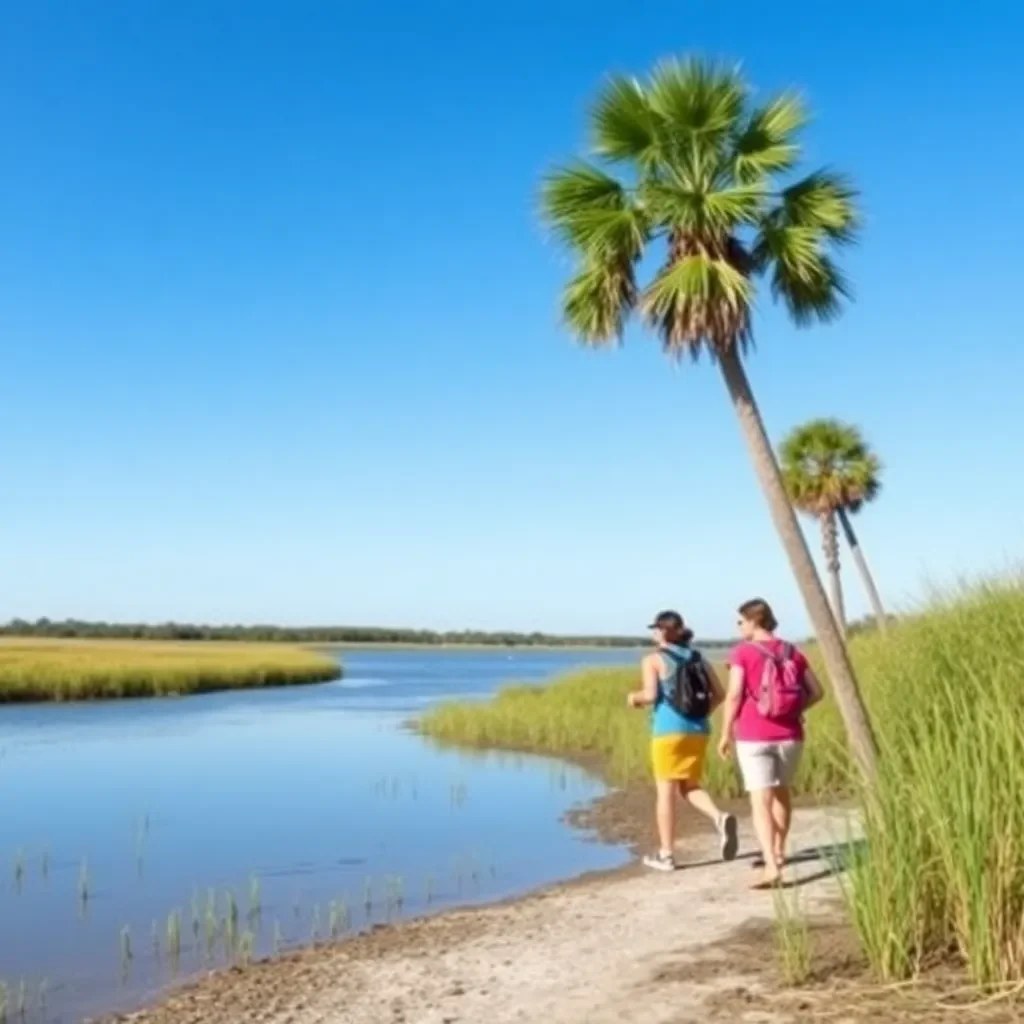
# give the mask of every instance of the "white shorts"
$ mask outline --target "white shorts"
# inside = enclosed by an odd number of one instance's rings
[[[737,755],[746,790],[753,791],[791,786],[799,766],[803,750],[803,741],[759,742],[738,741],[736,745]]]

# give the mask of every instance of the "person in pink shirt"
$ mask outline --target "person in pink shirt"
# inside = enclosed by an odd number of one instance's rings
[[[728,693],[725,702],[719,753],[724,757],[729,757],[733,743],[751,803],[753,822],[763,856],[764,871],[754,888],[771,888],[780,882],[792,816],[791,787],[802,756],[804,733],[803,712],[823,698],[822,689],[801,650],[775,636],[777,621],[768,603],[756,598],[740,606],[738,626],[742,641],[731,651]]]

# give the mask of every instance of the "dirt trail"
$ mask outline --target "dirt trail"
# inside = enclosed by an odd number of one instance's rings
[[[315,950],[239,972],[216,975],[170,998],[164,1005],[124,1019],[139,1024],[465,1024],[543,1021],[547,1024],[671,1024],[706,1023],[705,997],[744,982],[744,963],[723,964],[720,972],[686,971],[707,946],[723,940],[745,923],[773,917],[773,895],[748,891],[752,873],[748,859],[720,864],[713,835],[685,848],[690,866],[671,875],[634,872],[563,886],[505,905],[452,913],[394,928],[330,949]],[[845,838],[848,829],[840,813],[806,809],[797,814],[793,851],[809,850]],[[838,890],[822,859],[810,858],[790,870],[801,882],[802,905],[811,913],[832,903]],[[744,851],[753,848],[751,835],[742,829]],[[749,1020],[770,1021],[761,1012]]]

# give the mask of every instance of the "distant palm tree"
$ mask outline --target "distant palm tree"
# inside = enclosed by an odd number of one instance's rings
[[[818,519],[821,525],[823,547],[829,578],[833,611],[840,629],[845,633],[846,621],[840,571],[838,523],[842,525],[867,591],[879,628],[886,631],[886,619],[877,590],[849,519],[849,515],[858,512],[866,502],[874,500],[880,489],[881,464],[856,427],[831,419],[816,419],[794,429],[780,445],[780,454],[784,480],[791,499],[797,509]]]
[[[852,188],[842,177],[824,170],[787,182],[801,155],[796,136],[807,120],[798,96],[786,93],[755,107],[739,72],[699,60],[661,62],[645,81],[613,76],[606,84],[590,116],[593,161],[577,160],[548,174],[541,193],[545,217],[577,258],[577,271],[565,287],[561,303],[567,325],[582,342],[595,346],[620,343],[628,316],[636,310],[661,339],[665,351],[674,359],[706,353],[721,369],[771,513],[820,642],[853,753],[869,778],[875,773],[875,742],[851,664],[793,509],[741,359],[753,341],[751,317],[756,279],[767,279],[772,295],[784,303],[796,325],[833,320],[849,291],[831,250],[853,240],[857,219]],[[645,287],[637,281],[637,267],[655,241],[663,247],[662,263]]]

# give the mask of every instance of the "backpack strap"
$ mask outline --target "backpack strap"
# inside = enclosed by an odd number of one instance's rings
[[[673,667],[675,675],[671,682],[678,685],[682,673],[686,671],[687,665],[696,664],[700,661],[699,652],[692,648],[687,648],[690,657],[685,658],[669,648],[664,646],[657,649],[658,653],[666,657]],[[664,682],[659,679],[659,699],[666,699],[663,690]]]
[[[766,657],[777,663],[779,663],[792,655],[792,646],[784,643],[782,656],[776,654],[763,644],[750,640],[747,644]]]
[[[660,647],[657,652],[667,657],[677,666],[683,666],[700,660],[700,656],[699,652],[692,648],[686,648],[689,652],[689,657],[682,657],[674,651],[667,647]]]
[[[750,647],[764,657],[775,663],[777,667],[781,665],[781,659],[763,644],[752,640],[744,642],[743,646]],[[756,680],[749,678],[744,678],[744,700],[750,699],[756,703],[759,699],[759,693],[761,685],[761,679]]]

